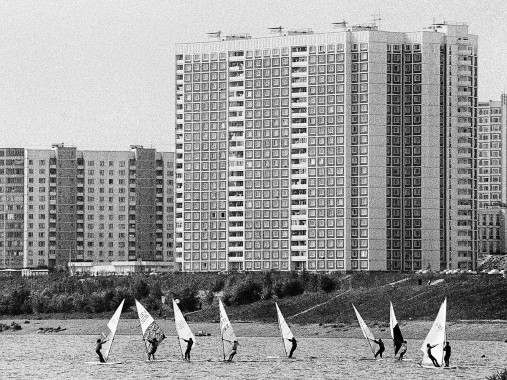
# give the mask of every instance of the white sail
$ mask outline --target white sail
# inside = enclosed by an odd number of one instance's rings
[[[175,300],[173,298],[173,305],[175,324],[178,336],[178,340],[181,352],[183,357],[187,347],[187,342],[184,341],[189,339],[191,337],[195,345],[196,341],[195,337],[187,323],[184,317]]]
[[[421,350],[424,354],[423,359],[421,365],[434,366],[433,362],[429,357],[427,353],[427,345],[430,344],[430,346],[436,346],[431,349],[431,353],[441,367],[443,360],[443,350],[446,338],[445,323],[446,325],[446,298],[440,308],[437,316],[435,320],[431,329],[425,339],[421,347]]]
[[[292,342],[288,340],[295,338],[294,337],[280,310],[276,302],[275,304],[277,311],[279,327],[282,336],[283,344],[286,356],[288,356],[291,350],[292,346]]]
[[[355,307],[356,306],[352,305],[356,314],[358,321],[364,336],[367,340],[369,344],[373,354],[375,355],[376,351],[376,347],[372,345],[375,338]]]
[[[124,302],[123,299],[121,303],[108,323],[106,328],[108,328],[107,333],[103,332],[102,335],[102,340],[107,342],[102,345],[102,349],[101,351],[103,355],[105,361],[107,362],[108,358],[117,328],[118,323],[120,318]]]
[[[221,335],[223,351],[224,360],[229,356],[232,350],[233,342],[238,340],[231,325],[221,300],[219,298],[220,319],[220,323]]]
[[[165,336],[159,325],[157,324],[153,318],[143,306],[136,299],[135,301],[143,336],[143,339],[147,354],[150,350],[151,343],[149,341],[156,337],[159,345],[165,338]]]
[[[395,315],[394,308],[392,304],[392,302],[390,302],[390,331],[394,346],[395,351],[395,355],[397,354],[404,340],[397,320]]]

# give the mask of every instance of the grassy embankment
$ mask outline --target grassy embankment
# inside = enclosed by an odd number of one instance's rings
[[[140,299],[145,306],[156,315],[158,309],[168,309],[169,305],[160,305],[160,295],[182,299],[181,307],[188,313],[189,320],[197,322],[211,322],[217,319],[216,300],[212,295],[222,291],[230,319],[235,320],[266,322],[276,322],[276,314],[272,304],[275,298],[291,323],[303,324],[316,323],[355,323],[355,316],[351,307],[352,303],[356,306],[365,320],[385,324],[389,319],[389,301],[393,302],[398,320],[433,320],[444,297],[448,298],[448,320],[505,320],[507,316],[507,305],[504,298],[507,293],[507,280],[500,276],[478,275],[422,275],[391,273],[372,273],[364,272],[349,275],[339,274],[329,276],[323,275],[280,273],[235,274],[227,276],[222,274],[175,274],[163,276],[139,276],[78,279],[55,275],[42,279],[0,279],[0,318],[16,315],[25,318],[106,318],[115,309],[121,299],[127,298],[127,311],[123,317],[138,317],[132,307],[134,298]],[[435,285],[428,285],[428,280],[434,281],[439,279],[445,280]],[[406,279],[394,285],[388,284]]]

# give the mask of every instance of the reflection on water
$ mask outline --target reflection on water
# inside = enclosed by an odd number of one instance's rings
[[[195,379],[264,379],[268,378],[289,379],[390,379],[483,379],[506,366],[507,344],[500,342],[479,342],[453,341],[451,364],[459,367],[454,370],[425,369],[418,366],[422,353],[419,349],[421,341],[409,341],[409,348],[406,357],[412,359],[402,362],[392,360],[392,348],[388,344],[384,361],[358,360],[372,355],[365,339],[314,338],[300,338],[294,360],[269,358],[275,356],[284,356],[281,338],[241,338],[236,363],[220,363],[221,345],[217,337],[200,337],[192,352],[193,363],[182,362],[176,337],[167,337],[157,352],[157,359],[170,358],[168,362],[147,362],[143,343],[140,336],[128,335],[117,335],[110,353],[110,361],[122,361],[122,365],[92,365],[85,362],[97,360],[94,350],[96,337],[91,335],[1,335],[0,379],[120,379],[124,380],[146,378]]]

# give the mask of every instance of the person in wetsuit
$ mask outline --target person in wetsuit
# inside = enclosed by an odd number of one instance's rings
[[[288,356],[288,358],[292,358],[292,356],[297,347],[297,341],[294,336],[292,339],[286,339],[292,343],[292,346],[290,352]]]
[[[181,338],[181,339],[187,343],[187,347],[184,356],[184,360],[186,360],[190,361],[190,354],[192,347],[194,343],[194,342],[191,336],[188,340]]]
[[[101,352],[102,346],[103,344],[107,342],[107,340],[103,340],[100,338],[98,338],[96,344],[96,353],[98,356],[101,363],[105,363],[106,362]]]
[[[431,349],[437,346],[438,344],[431,346],[428,342],[427,347],[427,354],[429,358],[432,362],[435,367],[440,367],[439,363],[438,362],[435,357],[434,358],[431,352]]]
[[[403,357],[407,350],[407,341],[405,340],[404,339],[399,350],[399,355],[398,360],[403,360]]]
[[[379,338],[377,342],[377,340],[373,340],[373,342],[379,345],[379,348],[377,352],[375,353],[374,357],[376,360],[377,356],[381,356],[379,357],[382,358],[382,354],[385,350],[384,342]]]
[[[449,361],[451,354],[451,347],[449,343],[450,342],[446,342],[446,344],[443,349],[444,353],[445,351],[444,359],[445,367],[449,367]]]
[[[148,360],[155,360],[155,359],[154,355],[157,349],[160,342],[158,341],[156,337],[155,337],[151,339],[147,339],[147,340],[150,344],[148,352]]]
[[[232,349],[228,359],[228,361],[232,361],[233,357],[236,355],[237,351],[238,342],[236,339],[233,343]]]

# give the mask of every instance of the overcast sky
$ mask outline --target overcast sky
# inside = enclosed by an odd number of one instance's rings
[[[60,142],[83,149],[126,150],[134,143],[164,151],[173,150],[174,102],[174,44],[184,42],[207,41],[206,32],[249,33],[254,37],[269,36],[268,27],[281,26],[296,29],[310,28],[317,32],[332,31],[331,23],[344,20],[356,25],[371,22],[374,13],[381,12],[381,30],[400,31],[418,31],[434,22],[450,21],[468,22],[471,33],[479,35],[479,100],[499,99],[507,84],[507,6],[505,0],[472,1],[468,0],[392,0],[382,1],[360,0],[239,0],[178,0],[134,0],[62,0],[48,1],[0,0],[0,147],[50,148],[51,144]]]

